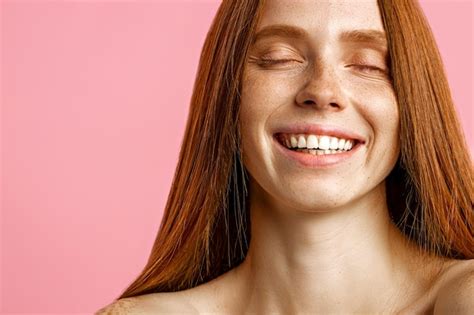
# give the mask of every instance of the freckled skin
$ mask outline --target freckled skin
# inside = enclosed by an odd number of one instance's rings
[[[210,282],[182,292],[149,294],[147,307],[139,306],[143,314],[173,313],[258,314],[431,314],[438,291],[442,292],[442,284],[468,270],[474,270],[473,263],[464,264],[429,256],[421,258],[420,249],[403,235],[390,220],[385,194],[385,179],[394,166],[399,154],[399,112],[393,87],[386,73],[357,66],[362,62],[385,71],[388,66],[383,53],[364,44],[339,42],[339,34],[345,30],[370,29],[384,31],[376,0],[267,0],[257,32],[268,25],[285,24],[297,27],[310,34],[304,39],[273,37],[259,41],[251,47],[244,71],[241,95],[240,123],[242,139],[243,162],[250,175],[249,197],[251,221],[251,242],[245,259],[241,264]],[[291,162],[276,151],[271,131],[288,122],[301,122],[336,125],[352,130],[364,137],[366,143],[350,159],[326,169],[309,169]],[[276,64],[261,61],[269,58],[289,61]],[[129,313],[139,314],[138,308]],[[438,278],[437,271],[446,276]]]
[[[232,283],[231,293],[246,304],[232,302],[224,292],[221,297],[231,310],[265,313],[275,311],[285,313],[375,313],[415,309],[428,309],[434,298],[419,300],[432,282],[434,274],[445,266],[436,258],[420,261],[419,249],[407,240],[390,220],[385,197],[385,179],[393,168],[399,155],[399,114],[397,101],[389,74],[387,52],[364,43],[340,41],[341,32],[349,30],[384,30],[376,1],[304,1],[274,0],[267,1],[257,32],[270,25],[287,24],[304,30],[310,36],[302,38],[268,37],[260,40],[251,46],[242,81],[240,121],[242,140],[243,162],[250,175],[251,244],[244,262],[222,278],[221,283]],[[309,169],[290,161],[278,153],[272,140],[272,130],[288,122],[301,122],[336,125],[352,130],[363,136],[366,143],[351,158],[340,164],[326,169]],[[284,60],[278,64],[262,60]],[[361,62],[373,68],[360,68]]]
[[[346,66],[353,64],[355,56],[366,56],[373,64],[387,66],[381,53],[362,45],[354,45],[338,42],[336,37],[340,31],[347,29],[375,29],[384,31],[375,2],[361,2],[357,4],[322,2],[315,5],[310,1],[270,1],[258,29],[277,23],[291,24],[306,29],[311,36],[308,40],[298,40],[283,38],[270,38],[258,42],[250,51],[250,56],[244,74],[241,109],[242,136],[245,165],[254,178],[267,192],[271,192],[280,202],[305,211],[329,211],[328,206],[334,207],[349,203],[354,199],[367,195],[383,181],[395,164],[399,152],[398,137],[399,114],[395,95],[389,78],[375,72],[368,72]],[[341,126],[354,130],[365,137],[366,144],[356,158],[341,166],[326,170],[305,170],[293,166],[275,152],[269,130],[288,121],[293,122],[303,121]],[[260,66],[257,61],[262,56],[268,56],[269,52],[272,58],[297,60],[283,64]],[[304,101],[314,101],[305,106]]]

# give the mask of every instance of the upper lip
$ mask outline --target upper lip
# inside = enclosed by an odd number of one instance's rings
[[[362,143],[366,143],[364,137],[355,132],[339,126],[322,124],[295,123],[297,124],[291,124],[277,128],[273,135],[276,135],[281,133],[292,134],[307,134],[324,135],[353,140],[356,140]]]

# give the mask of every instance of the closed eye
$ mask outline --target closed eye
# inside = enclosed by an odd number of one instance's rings
[[[387,72],[387,71],[377,67],[368,65],[352,64],[354,65],[349,65],[355,67],[363,71],[364,72],[377,72],[386,74]]]
[[[296,62],[301,63],[301,61],[293,59],[285,59],[263,58],[259,58],[258,60],[258,64],[263,66],[268,65],[284,64],[287,63],[292,62]],[[387,71],[378,67],[369,65],[358,64],[354,64],[349,66],[355,67],[359,69],[364,72],[373,73],[373,72],[380,73],[386,75],[387,75]]]
[[[300,63],[302,62],[294,59],[282,59],[264,58],[260,58],[258,61],[258,63],[262,65],[273,64],[281,64],[291,62],[296,62]]]
[[[300,62],[300,61],[292,59],[281,59],[265,58],[261,58],[260,57],[259,62],[263,64],[277,64],[295,61],[296,62]],[[384,72],[385,74],[386,71],[380,68],[374,66],[354,64],[355,65],[350,65],[365,71],[375,71]]]

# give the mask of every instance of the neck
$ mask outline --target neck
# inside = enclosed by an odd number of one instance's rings
[[[276,312],[289,313],[321,313],[386,310],[393,300],[400,301],[400,293],[410,291],[408,287],[401,290],[408,277],[414,276],[406,268],[409,246],[407,240],[390,220],[385,198],[385,187],[383,182],[366,196],[346,206],[322,212],[304,212],[297,209],[288,209],[265,198],[252,196],[265,196],[264,192],[257,185],[251,186],[251,239],[249,250],[243,263],[236,268],[236,273],[246,280],[242,282],[242,292],[247,292],[249,302],[247,310],[262,313]]]

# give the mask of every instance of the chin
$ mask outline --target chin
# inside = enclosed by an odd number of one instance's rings
[[[332,193],[328,190],[323,191],[319,190],[315,190],[311,191],[307,190],[305,198],[302,198],[303,195],[295,196],[294,195],[290,196],[287,195],[282,202],[289,207],[294,208],[300,211],[307,212],[328,212],[334,209],[342,207],[345,205],[350,204],[353,199],[351,195],[347,194],[338,194]]]

